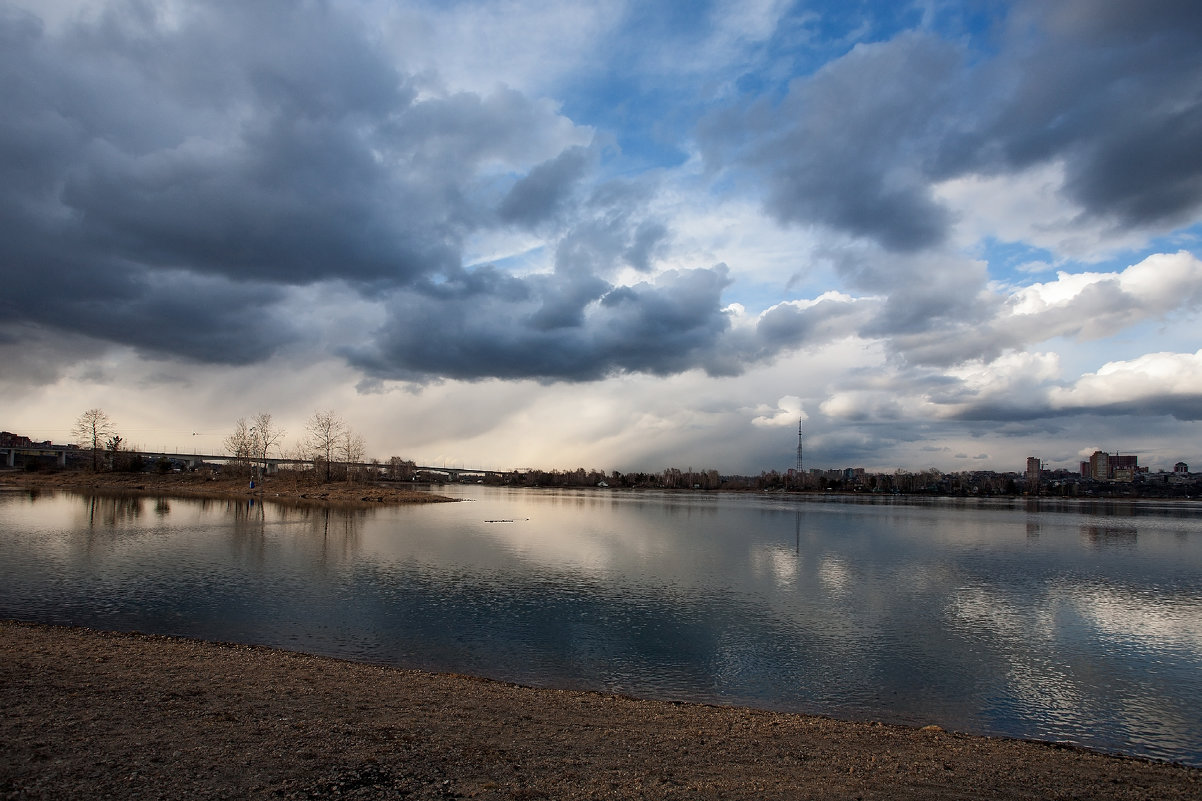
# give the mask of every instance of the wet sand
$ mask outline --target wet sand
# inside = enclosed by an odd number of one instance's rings
[[[586,692],[535,689],[461,676],[431,674],[268,649],[137,634],[103,632],[0,621],[0,798],[240,798],[721,799],[1202,799],[1202,770],[1061,746],[736,708],[639,700]]]

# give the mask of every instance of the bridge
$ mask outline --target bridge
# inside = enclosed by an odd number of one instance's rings
[[[20,445],[0,447],[0,459],[9,468],[15,467],[17,456],[38,458],[47,457],[55,458],[58,467],[65,467],[68,454],[76,455],[83,459],[90,459],[92,449],[58,445],[38,445]],[[193,467],[203,461],[218,461],[225,462],[231,460],[228,455],[217,456],[197,454],[185,454],[143,451],[122,451],[130,455],[139,455],[145,459],[156,460],[160,458],[172,459],[184,462],[188,467]]]
[[[8,468],[15,468],[17,456],[38,458],[53,457],[58,467],[65,467],[68,452],[83,458],[90,458],[91,449],[58,445],[0,446],[0,459]],[[122,452],[131,455],[136,455],[153,462],[162,459],[182,463],[191,470],[202,463],[228,463],[236,459],[227,454],[187,454],[138,450]],[[479,476],[483,478],[509,475],[512,471],[497,471],[464,467],[413,466],[412,472],[442,475],[452,482],[457,482],[464,476]],[[283,465],[312,469],[318,463],[311,459],[279,458],[269,457],[265,459],[252,459],[251,463],[266,466],[268,473],[274,473]],[[335,461],[335,464],[363,469],[388,469],[388,464],[363,462],[349,463]]]
[[[71,450],[81,452],[77,449],[72,449],[62,446],[44,446],[34,445],[32,446],[8,446],[0,448],[0,458],[3,458],[5,465],[10,468],[15,467],[15,460],[17,455],[39,458],[44,457],[55,457],[58,467],[66,467],[66,453]]]

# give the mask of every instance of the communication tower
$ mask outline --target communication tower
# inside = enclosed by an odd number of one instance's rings
[[[798,431],[797,457],[796,460],[796,473],[799,484],[804,485],[803,478],[803,431],[804,417],[799,418]]]

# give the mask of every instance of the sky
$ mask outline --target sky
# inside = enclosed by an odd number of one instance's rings
[[[1152,470],[1202,464],[1202,12],[1194,0],[707,2],[326,0],[0,0],[0,428],[62,443],[84,409],[103,408],[129,445],[155,450],[218,452],[238,418],[269,412],[295,447],[315,410],[333,410],[366,440],[368,456],[461,467],[656,471],[672,466],[752,474],[795,466],[798,420],[805,418],[804,468],[1024,470],[1027,455],[1070,470],[1096,449],[1137,455]]]

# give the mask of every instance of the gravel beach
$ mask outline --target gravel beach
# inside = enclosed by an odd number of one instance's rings
[[[584,692],[535,689],[461,676],[431,674],[248,646],[0,621],[0,799],[114,798],[595,799],[615,798],[832,799],[1202,799],[1202,771],[1182,766],[1104,755],[1062,746],[736,708],[649,701]]]

